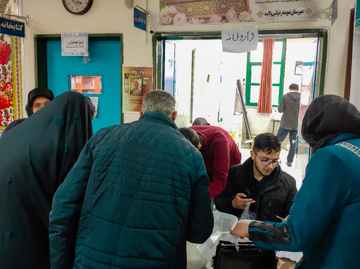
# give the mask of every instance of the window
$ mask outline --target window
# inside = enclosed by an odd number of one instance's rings
[[[258,104],[260,85],[263,51],[263,45],[262,40],[259,40],[258,47],[256,51],[249,52],[247,55],[247,62],[246,85],[246,106],[257,106]],[[273,55],[272,80],[272,106],[277,107],[281,99],[283,89],[284,67],[285,57],[286,39],[276,39],[274,44]]]

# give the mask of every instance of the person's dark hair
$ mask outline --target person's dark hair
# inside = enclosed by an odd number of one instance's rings
[[[202,117],[199,117],[195,119],[192,125],[194,126],[195,125],[210,125],[210,124],[206,119]]]
[[[271,133],[263,133],[258,135],[254,138],[253,147],[253,151],[256,153],[260,151],[260,150],[264,152],[269,154],[274,151],[275,152],[279,152],[281,149],[281,142],[278,137]]]
[[[28,100],[27,104],[25,108],[26,111],[28,116],[31,116],[33,113],[32,109],[32,105],[36,97],[44,97],[49,99],[50,101],[54,99],[54,96],[52,91],[48,89],[44,88],[35,88],[29,92],[28,95]]]
[[[143,113],[152,112],[157,112],[162,113],[168,116],[170,116],[174,111],[175,113],[175,100],[171,94],[165,91],[161,90],[153,90],[145,95],[144,100],[143,98],[142,111]]]
[[[198,147],[199,143],[199,136],[196,131],[190,128],[184,127],[180,128],[179,129],[180,133],[186,138],[196,147]]]
[[[294,83],[293,83],[289,85],[289,89],[299,90],[299,88],[298,84]]]

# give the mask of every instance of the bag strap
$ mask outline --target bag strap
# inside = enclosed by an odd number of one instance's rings
[[[348,142],[343,141],[338,143],[334,144],[337,145],[338,145],[343,147],[349,150],[355,154],[360,158],[360,148]]]

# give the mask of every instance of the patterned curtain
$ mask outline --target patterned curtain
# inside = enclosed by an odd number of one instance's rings
[[[0,34],[0,133],[4,130],[9,123],[15,119],[22,118],[22,84],[21,61],[21,38],[3,34]],[[14,19],[13,17],[5,15],[21,15],[19,10],[20,4],[20,0],[0,0],[0,13],[5,17],[9,19]]]
[[[272,93],[272,61],[273,55],[274,39],[263,39],[263,58],[261,75],[260,88],[258,104],[258,108],[257,113],[272,113],[272,99],[271,101]]]

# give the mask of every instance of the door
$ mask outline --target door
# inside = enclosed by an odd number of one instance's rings
[[[97,86],[101,90],[95,91],[86,89],[81,93],[91,98],[95,105],[97,104],[97,114],[93,121],[93,130],[95,134],[101,128],[122,123],[121,122],[121,42],[120,37],[93,37],[89,36],[89,57],[71,56],[61,56],[61,38],[48,38],[44,41],[38,42],[38,54],[40,47],[46,47],[46,56],[43,61],[41,56],[38,61],[41,66],[38,69],[46,72],[46,78],[39,76],[39,85],[44,84],[57,96],[67,91],[74,90],[74,81],[79,78],[88,78],[90,77],[97,78]],[[73,80],[71,84],[71,76]]]

